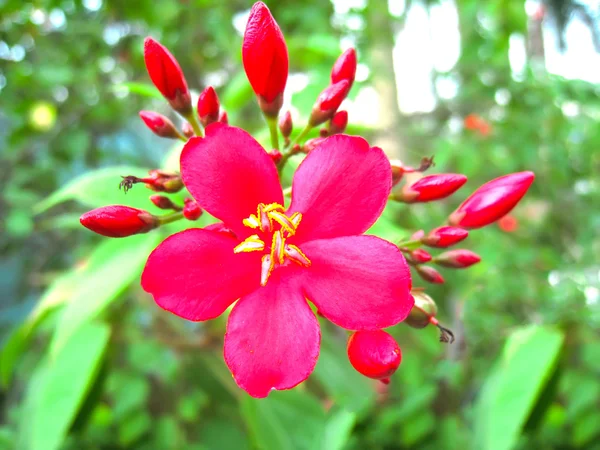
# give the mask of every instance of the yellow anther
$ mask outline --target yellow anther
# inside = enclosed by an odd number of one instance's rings
[[[274,220],[281,225],[281,227],[291,235],[295,234],[296,227],[292,221],[283,213],[276,211],[272,211],[268,213],[269,217]]]
[[[284,254],[285,238],[283,237],[283,233],[280,229],[278,232],[274,233],[273,238],[271,250],[271,259],[276,260],[281,264],[285,263],[284,262]]]
[[[296,212],[292,214],[289,219],[294,225],[294,226],[296,230],[298,226],[301,221],[302,217],[302,214],[298,212]]]
[[[249,252],[262,251],[265,249],[265,245],[263,241],[256,235],[252,235],[246,239],[241,243],[234,248],[234,253],[245,253]]]
[[[243,220],[243,224],[248,227],[254,229],[258,228],[260,225],[260,223],[257,216],[251,214],[248,218],[244,219]]]
[[[311,262],[309,258],[295,245],[290,244],[285,246],[285,256],[292,261],[302,266],[307,267],[311,267]]]

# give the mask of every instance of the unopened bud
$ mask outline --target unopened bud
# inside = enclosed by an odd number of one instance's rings
[[[159,195],[151,195],[150,198],[151,202],[157,207],[164,210],[171,210],[180,211],[182,208],[174,204],[171,199],[165,196]]]
[[[455,249],[442,253],[435,258],[434,262],[445,267],[454,268],[467,268],[481,261],[481,257],[472,251],[464,249]]]
[[[161,192],[174,193],[180,191],[184,186],[180,175],[163,171],[156,169],[149,171],[149,177],[141,178],[134,176],[124,176],[119,186],[121,188],[126,192],[135,184],[145,182],[146,187],[154,191]]]
[[[139,209],[121,205],[113,205],[95,209],[82,215],[79,222],[85,227],[98,234],[109,237],[125,237],[137,234],[145,233],[159,225],[157,218],[148,212]]]
[[[468,231],[461,228],[448,226],[444,226],[433,229],[425,236],[419,239],[422,243],[430,247],[439,248],[444,248],[452,246],[468,237]]]
[[[280,151],[276,149],[274,149],[269,152],[268,153],[274,163],[277,164],[281,161],[282,157],[282,155]]]
[[[327,87],[318,97],[309,119],[309,124],[314,127],[323,123],[332,118],[342,102],[346,97],[349,91],[350,85],[347,80],[342,80]]]
[[[228,115],[226,111],[224,110],[222,110],[219,115],[219,117],[218,121],[221,123],[228,124]]]
[[[480,187],[459,206],[456,211],[451,214],[448,220],[450,225],[468,228],[479,228],[494,222],[509,213],[518,203],[523,197],[533,182],[535,177],[533,172],[527,171],[507,175],[497,178],[486,183]]]
[[[437,270],[430,266],[421,265],[417,265],[415,268],[420,277],[425,281],[434,284],[443,284],[445,281],[441,274]]]
[[[290,111],[286,111],[280,118],[278,123],[279,129],[282,135],[287,140],[291,134],[293,130],[293,124],[292,117]]]
[[[350,362],[355,369],[364,376],[389,382],[389,378],[398,368],[401,362],[402,357],[400,348],[392,336],[381,330],[373,331],[357,331],[350,336],[347,347],[347,351]]]
[[[335,113],[335,114],[331,120],[329,126],[329,133],[334,134],[343,133],[347,127],[348,121],[348,111],[343,110]]]
[[[334,84],[342,80],[348,80],[350,88],[354,82],[357,66],[357,58],[355,48],[349,48],[339,56],[333,66],[331,74],[331,83]]]
[[[437,174],[423,177],[411,185],[404,186],[401,192],[395,195],[397,200],[407,203],[424,202],[439,200],[450,196],[466,183],[467,177],[460,174]]]
[[[199,96],[197,106],[198,114],[201,124],[205,127],[210,124],[218,121],[220,105],[216,92],[212,86],[209,86],[203,90]]]
[[[150,111],[140,111],[139,113],[140,117],[151,131],[158,136],[165,138],[178,139],[182,137],[172,122],[164,115]]]
[[[431,261],[432,257],[430,253],[423,249],[418,248],[418,249],[413,250],[409,253],[409,257],[414,263],[419,264],[425,263]]]
[[[450,343],[454,342],[454,335],[452,331],[440,325],[436,317],[438,311],[437,306],[433,299],[430,296],[419,290],[413,290],[411,293],[414,299],[414,305],[409,315],[403,322],[412,327],[419,329],[424,328],[430,324],[436,326],[440,331],[440,341],[443,342]]]
[[[419,230],[417,231],[411,235],[410,240],[413,241],[417,241],[421,239],[424,235],[424,230]]]
[[[184,200],[185,204],[183,210],[183,216],[187,219],[191,221],[195,221],[195,220],[199,219],[203,212],[197,202],[190,198],[187,198]]]
[[[316,137],[318,138],[314,138],[307,141],[302,148],[303,153],[308,153],[311,151],[323,142],[326,138],[322,137]]]

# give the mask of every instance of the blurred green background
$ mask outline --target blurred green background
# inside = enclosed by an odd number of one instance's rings
[[[510,233],[495,225],[473,232],[465,246],[481,254],[483,261],[467,271],[443,271],[447,283],[426,289],[440,306],[440,320],[458,336],[454,345],[439,344],[436,329],[415,330],[401,324],[390,330],[402,347],[404,361],[388,388],[353,372],[344,352],[347,333],[324,322],[321,356],[313,376],[295,390],[272,393],[267,400],[253,400],[236,386],[221,357],[225,318],[201,324],[189,323],[161,311],[139,286],[139,275],[149,251],[163,238],[183,225],[123,240],[102,239],[79,226],[78,216],[91,208],[119,202],[149,208],[148,191],[139,186],[125,196],[117,187],[122,174],[142,175],[151,168],[177,165],[177,147],[150,134],[136,115],[141,108],[169,113],[166,104],[149,84],[142,57],[142,38],[152,34],[177,56],[194,91],[214,84],[233,125],[243,126],[262,139],[267,134],[240,62],[241,35],[251,2],[236,0],[82,0],[0,1],[0,449],[329,449],[600,449],[600,174],[600,68],[597,2],[549,0],[544,4],[511,0],[388,0],[295,0],[267,2],[287,38],[290,54],[289,94],[297,130],[304,125],[314,99],[327,82],[331,66],[344,47],[356,45],[360,63],[356,82],[346,106],[350,113],[350,133],[361,133],[407,164],[416,166],[422,157],[435,155],[435,172],[461,172],[470,177],[467,186],[447,202],[413,206],[391,205],[373,231],[394,240],[439,225],[464,197],[483,182],[509,172],[532,169],[538,177],[523,202],[512,213],[519,226]],[[474,113],[489,125],[488,130],[466,128],[464,118]]]

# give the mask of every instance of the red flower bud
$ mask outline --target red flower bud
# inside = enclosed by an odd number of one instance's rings
[[[309,121],[310,125],[314,127],[332,118],[342,102],[346,97],[349,91],[350,85],[347,80],[342,80],[329,86],[324,90],[322,91],[313,107],[313,109]]]
[[[120,205],[113,205],[95,209],[84,214],[80,217],[80,223],[85,227],[98,234],[109,237],[125,237],[141,233],[145,233],[159,225],[158,219],[147,211]]]
[[[150,198],[151,202],[157,207],[164,210],[174,210],[179,211],[183,209],[173,203],[172,200],[167,197],[160,195],[151,195]]]
[[[348,48],[336,61],[332,69],[331,76],[331,84],[334,84],[342,80],[347,80],[349,83],[349,88],[352,86],[355,76],[357,65],[356,49]]]
[[[276,149],[274,149],[269,152],[268,153],[274,163],[277,164],[281,160],[283,155],[282,155],[280,151]]]
[[[199,95],[197,106],[200,121],[204,127],[214,122],[218,121],[220,105],[218,97],[213,87],[209,86]]]
[[[332,119],[330,123],[329,130],[330,134],[344,133],[348,123],[348,115],[347,111],[343,110],[336,112]]]
[[[197,202],[190,198],[187,198],[184,200],[185,204],[183,210],[183,215],[187,220],[194,221],[201,217],[203,211],[200,207]]]
[[[396,199],[406,203],[422,202],[426,202],[438,200],[445,198],[451,195],[466,183],[467,177],[460,174],[437,174],[423,177],[411,185],[405,185],[402,190],[398,199],[398,193]]]
[[[147,37],[144,42],[144,57],[147,70],[152,81],[157,88],[161,93],[169,102],[172,108],[184,116],[189,114],[192,110],[191,99],[186,80],[178,63],[171,53],[162,45],[150,37]]]
[[[161,137],[174,139],[178,139],[182,137],[180,133],[177,130],[175,126],[168,118],[161,114],[150,111],[140,111],[139,113],[140,117],[151,131],[155,134]]]
[[[416,249],[412,251],[411,251],[409,255],[409,256],[414,262],[418,264],[425,263],[431,261],[432,257],[430,253],[423,249]]]
[[[324,137],[316,137],[318,138],[314,138],[307,141],[302,148],[302,152],[308,153],[318,146],[320,144],[326,139],[328,138]]]
[[[456,249],[445,252],[439,255],[435,258],[434,262],[445,267],[456,268],[466,268],[471,266],[477,263],[481,260],[480,256],[473,252],[469,250],[461,249]]]
[[[436,248],[445,248],[454,245],[459,242],[460,242],[468,237],[468,231],[461,228],[448,226],[443,226],[434,229],[425,236],[420,239],[422,243],[428,246]]]
[[[124,176],[120,184],[120,188],[123,188],[126,193],[133,185],[139,183],[145,183],[146,187],[154,191],[161,192],[174,193],[180,191],[184,186],[180,175],[167,172],[155,169],[149,171],[149,177],[141,178],[134,176]]]
[[[222,110],[219,115],[219,117],[218,121],[225,124],[228,124],[228,115],[226,111],[224,110]]]
[[[420,277],[425,281],[434,284],[443,284],[445,281],[441,274],[437,270],[430,266],[421,265],[417,265],[415,268]]]
[[[350,336],[347,346],[347,351],[350,363],[358,372],[367,377],[384,381],[394,373],[400,365],[402,357],[398,344],[391,335],[381,330],[373,331],[357,331]]]
[[[517,230],[519,225],[518,220],[513,216],[509,214],[508,214],[499,219],[498,224],[499,228],[503,231],[509,233],[513,232]]]
[[[283,137],[287,139],[291,134],[293,130],[293,123],[290,111],[286,111],[280,118],[278,123],[279,129]]]
[[[242,55],[244,68],[249,81],[255,93],[259,98],[259,104],[264,113],[271,117],[276,117],[281,106],[288,75],[288,50],[282,32],[265,4],[257,1],[252,7],[243,38]]]
[[[410,240],[413,241],[417,241],[421,239],[424,235],[424,231],[423,230],[419,230],[417,231],[411,235]]]
[[[527,171],[507,175],[497,178],[486,183],[479,188],[457,208],[457,210],[451,214],[448,221],[450,225],[468,228],[480,228],[496,221],[511,211],[517,204],[525,194],[534,180],[535,176],[533,172]]]

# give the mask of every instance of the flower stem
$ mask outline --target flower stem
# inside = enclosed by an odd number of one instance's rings
[[[185,119],[189,122],[192,127],[196,136],[203,137],[203,132],[199,121],[196,115],[193,110],[189,113],[189,114],[185,116]]]
[[[397,246],[400,248],[408,250],[412,250],[418,248],[422,245],[421,241],[417,240],[409,240],[407,241],[403,241],[398,243]]]
[[[157,217],[159,222],[159,225],[165,225],[174,222],[183,218],[184,217],[182,212],[174,212],[174,213],[162,216]]]
[[[300,142],[312,129],[313,128],[310,124],[310,123],[306,125],[306,126],[301,132],[287,147],[288,149],[292,149],[295,144]],[[290,152],[290,150],[287,151]]]
[[[279,150],[278,128],[277,121],[277,117],[270,117],[265,115],[265,119],[268,125],[270,133],[271,145],[273,149]]]

